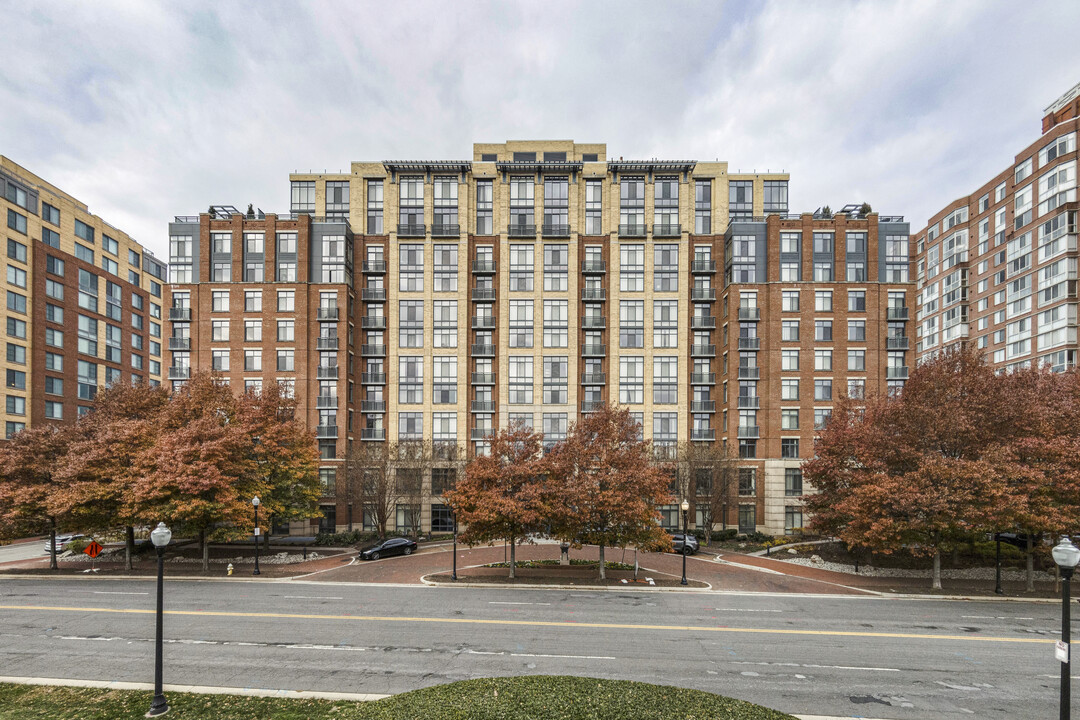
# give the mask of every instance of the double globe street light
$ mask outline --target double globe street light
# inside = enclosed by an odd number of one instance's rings
[[[1054,561],[1059,568],[1062,579],[1062,619],[1061,642],[1064,652],[1058,656],[1061,661],[1059,714],[1060,720],[1069,720],[1071,712],[1071,666],[1070,591],[1071,578],[1080,560],[1080,551],[1067,536],[1061,536],[1059,543],[1051,550]]]
[[[254,527],[255,565],[253,575],[257,576],[261,574],[259,567],[259,544],[260,536],[258,520],[258,509],[261,501],[257,495],[251,500],[254,510]]]
[[[682,572],[681,585],[688,585],[686,573],[686,557],[689,549],[688,534],[688,518],[689,502],[684,498],[681,504],[683,518],[683,529],[682,564]]]
[[[164,552],[171,539],[171,532],[164,522],[159,522],[158,526],[151,532],[151,541],[156,550],[158,563],[157,584],[156,631],[155,668],[155,693],[150,708],[145,717],[153,717],[164,715],[170,709],[163,693],[162,676],[163,654],[163,582]]]

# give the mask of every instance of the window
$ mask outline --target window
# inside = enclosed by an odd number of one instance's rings
[[[57,330],[50,328],[46,328],[45,333],[45,344],[50,347],[63,348],[64,339],[62,331]]]
[[[815,342],[832,342],[832,320],[815,320]]]
[[[119,254],[119,244],[115,239],[102,233],[102,246],[103,250],[115,256]]]
[[[817,290],[815,293],[815,312],[833,312],[833,294],[831,290]]]
[[[644,264],[645,246],[638,244],[622,244],[620,248],[620,292],[644,292]]]
[[[436,300],[434,304],[434,329],[433,346],[437,348],[456,348],[458,343],[458,304],[456,300]]]
[[[304,212],[312,214],[315,210],[315,181],[293,181],[291,184],[291,212],[298,213]]]
[[[245,328],[244,341],[247,342],[262,342],[262,321],[259,319],[248,319],[244,321]]]
[[[8,264],[7,269],[7,282],[12,285],[25,289],[27,285],[27,274],[25,270]]]
[[[543,249],[544,255],[544,291],[566,292],[568,280],[568,246],[564,244],[545,244]]]
[[[866,320],[848,320],[848,334],[847,338],[849,342],[866,342]]]
[[[566,413],[544,413],[542,417],[542,425],[543,441],[545,448],[550,447],[556,443],[565,439],[567,434],[568,420]]]
[[[27,250],[26,245],[17,241],[12,239],[8,239],[7,252],[9,258],[25,264],[27,261]]]
[[[26,348],[23,346],[11,343],[7,343],[6,352],[7,362],[22,365],[26,365]]]
[[[294,342],[295,338],[295,321],[290,319],[279,319],[277,322],[277,340],[280,342]]]
[[[633,235],[645,235],[645,179],[641,177],[623,177],[620,181],[620,234]]]
[[[585,230],[585,235],[602,235],[602,180],[586,180],[585,218],[586,225]]]
[[[639,300],[621,300],[620,305],[620,348],[644,348],[644,302]]]
[[[94,251],[91,249],[79,243],[75,243],[75,256],[86,263],[93,264],[94,262]]]
[[[818,378],[814,380],[815,385],[814,386],[815,390],[814,397],[816,401],[832,401],[832,380],[828,378]]]
[[[695,223],[694,232],[697,234],[711,234],[712,184],[711,180],[697,180],[695,183]]]
[[[244,353],[245,357],[244,372],[256,372],[262,370],[262,351],[258,349],[245,349]]]
[[[799,456],[799,438],[783,438],[781,441],[781,458],[786,459],[797,459]]]
[[[815,352],[815,371],[832,371],[832,351],[817,349]]]
[[[509,347],[514,348],[533,348],[534,320],[534,305],[533,300],[510,300],[509,305],[510,314],[509,321],[510,330]]]
[[[620,393],[619,400],[620,404],[644,404],[644,357],[623,356],[619,358],[620,364]]]
[[[47,376],[45,379],[45,393],[55,395],[63,395],[63,379],[54,377]]]
[[[783,214],[788,212],[788,181],[770,180],[765,180],[763,184],[764,204],[764,214],[779,213]]]
[[[781,380],[781,400],[799,400],[799,378],[785,378]]]
[[[907,282],[909,274],[909,237],[905,235],[886,235],[885,265],[886,263],[884,282]]]
[[[530,176],[511,176],[510,181],[510,198],[509,202],[510,222],[509,234],[520,236],[535,235],[534,179]]]
[[[61,372],[63,371],[63,356],[55,353],[46,352],[45,369]]]
[[[282,372],[291,372],[295,370],[294,359],[294,350],[290,349],[277,349],[277,371]]]
[[[383,234],[383,180],[367,180],[367,230],[368,234],[377,235]]]
[[[24,216],[10,209],[8,211],[8,228],[14,230],[23,234],[27,234],[27,218]]]
[[[533,404],[533,358],[529,356],[510,356],[509,361],[509,404]]]
[[[678,245],[672,244],[659,244],[654,246],[654,291],[661,292],[674,292],[678,290]]]
[[[848,379],[847,394],[850,399],[865,399],[865,378],[853,378]]]
[[[20,396],[6,395],[6,412],[9,414],[23,416],[25,415],[25,398]]]
[[[782,323],[782,341],[799,341],[799,320],[784,320]]]
[[[453,356],[437,356],[433,358],[434,368],[434,385],[433,404],[457,404],[457,385],[458,381],[457,358]]]
[[[349,181],[327,181],[325,188],[325,209],[327,218],[348,218],[350,198],[349,197]]]
[[[26,372],[11,369],[7,369],[6,374],[6,387],[12,389],[26,390]]]
[[[653,316],[654,328],[654,341],[653,346],[657,348],[675,348],[678,344],[678,327],[677,323],[678,315],[678,302],[674,300],[655,300]]]
[[[559,237],[569,235],[569,205],[568,201],[569,181],[567,177],[556,177],[544,176],[544,206],[543,235]]]
[[[848,292],[848,312],[866,312],[866,292],[853,290]]]
[[[815,408],[814,412],[815,414],[815,430],[823,430],[831,417],[831,409],[827,408]]]
[[[477,180],[476,185],[476,206],[477,210],[476,229],[476,235],[493,235],[493,180]]]
[[[6,319],[6,330],[9,337],[23,339],[27,339],[27,322],[10,317]]]
[[[674,357],[654,357],[653,362],[653,404],[678,404],[678,359]]]
[[[797,506],[785,506],[785,534],[794,534],[802,531],[803,525],[803,515],[802,508]]]
[[[556,357],[543,356],[543,404],[563,404],[567,403],[568,387],[568,358],[564,356]]]
[[[424,263],[424,246],[420,244],[400,244],[399,249],[399,289],[403,292],[423,292]]]
[[[544,300],[544,348],[566,348],[568,343],[568,300]]]
[[[457,292],[458,286],[458,245],[442,244],[437,244],[433,246],[434,265],[434,292]]]
[[[12,311],[24,314],[27,312],[27,301],[26,296],[8,290],[7,295],[7,308]],[[46,280],[47,284],[52,281]]]
[[[399,390],[399,404],[421,404],[423,400],[424,358],[420,356],[400,356],[399,361],[399,376],[398,380]]]
[[[248,290],[244,292],[245,298],[244,308],[245,312],[262,312],[262,292],[257,290]],[[294,291],[278,291],[278,310],[292,310],[290,299],[288,308],[282,307],[282,297],[286,296],[291,299],[293,296]]]
[[[731,220],[749,219],[753,214],[753,181],[729,181],[729,215]]]
[[[866,350],[848,350],[848,370],[855,372],[865,372],[865,362]]]
[[[212,291],[212,312],[228,312],[230,308],[230,299],[228,291]]]
[[[229,350],[212,350],[212,369],[215,371],[219,371],[226,372],[230,370],[230,354]]]
[[[796,407],[795,409],[781,409],[781,430],[799,430],[799,411]]]
[[[738,494],[741,496],[752,496],[756,494],[756,468],[738,468]]]
[[[757,258],[757,238],[753,235],[733,235],[731,242],[732,262],[731,281],[738,283],[751,283],[756,282]]]
[[[41,217],[44,222],[48,222],[58,227],[60,224],[60,211],[52,205],[43,202],[41,206]]]
[[[799,295],[799,290],[785,290],[781,292],[782,298],[782,312],[799,312],[800,308]]]
[[[424,301],[402,300],[399,304],[399,347],[406,348],[422,348],[424,331]]]
[[[781,371],[799,371],[799,350],[781,350]]]
[[[510,246],[510,269],[509,282],[511,291],[520,291],[529,292],[533,291],[534,273],[534,246],[530,244],[516,244]]]
[[[60,237],[58,233],[51,229],[42,227],[42,242],[51,247],[58,249],[60,248]],[[136,282],[132,284],[137,284],[137,280]]]
[[[96,395],[98,379],[97,364],[81,360],[77,362],[78,399],[89,400],[93,400]]]

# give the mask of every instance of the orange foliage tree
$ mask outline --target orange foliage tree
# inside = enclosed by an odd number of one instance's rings
[[[49,500],[57,489],[56,466],[66,452],[70,436],[70,430],[49,425],[44,425],[23,430],[6,443],[0,445],[0,520],[13,532],[37,532],[48,526],[51,540],[50,569],[57,569],[55,539],[57,523],[65,518],[56,514]]]

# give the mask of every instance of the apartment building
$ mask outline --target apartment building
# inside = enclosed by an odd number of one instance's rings
[[[161,381],[163,284],[166,277],[165,265],[129,236],[92,213],[85,204],[6,157],[0,155],[0,211],[6,219],[6,269],[2,279],[5,298],[4,345],[5,402],[1,410],[5,439],[30,426],[47,422],[72,422],[88,409],[98,389],[116,382],[157,384]]]
[[[351,444],[421,439],[469,453],[486,451],[486,436],[514,420],[531,424],[551,443],[563,438],[574,420],[607,402],[629,407],[662,456],[684,442],[740,444],[749,478],[740,501],[732,504],[726,523],[775,533],[801,524],[787,468],[811,452],[809,416],[829,401],[810,401],[810,379],[838,372],[843,390],[849,377],[865,377],[867,389],[884,387],[887,362],[907,363],[884,353],[887,307],[907,308],[907,277],[888,275],[878,232],[909,237],[903,222],[847,213],[831,218],[788,215],[786,173],[732,173],[725,162],[609,159],[605,145],[553,140],[474,144],[471,160],[354,162],[347,174],[292,174],[289,213],[240,213],[225,207],[171,224],[172,377],[181,382],[192,367],[220,369],[237,385],[254,386],[272,376],[293,385],[302,410],[319,435],[324,461],[323,527],[344,527],[352,513],[334,492],[334,479]],[[804,317],[804,346],[844,352],[866,342],[865,361],[849,373],[803,364],[806,423],[781,430],[781,383],[782,321]],[[860,341],[816,339],[809,333],[817,319],[843,324],[866,313]],[[447,529],[446,509],[433,502],[420,509],[424,528]],[[836,277],[817,271],[828,252],[814,241],[829,233]],[[836,310],[813,305],[817,286],[835,292]],[[788,311],[780,286],[803,297],[801,310]],[[849,286],[865,296],[848,312]],[[750,367],[761,368],[759,377],[738,379]],[[800,271],[781,272],[794,257]],[[782,237],[798,249],[781,252]],[[789,434],[808,438],[791,446]],[[356,510],[355,524],[368,520]],[[762,398],[752,409],[747,397]]]
[[[1044,110],[1041,137],[1017,154],[1010,165],[967,196],[956,199],[933,216],[927,226],[914,235],[917,290],[917,356],[922,359],[958,344],[971,343],[984,350],[993,364],[1001,368],[1025,367],[1037,362],[1061,371],[1076,366],[1077,326],[1077,252],[1076,217],[1077,131],[1080,126],[1080,83]]]

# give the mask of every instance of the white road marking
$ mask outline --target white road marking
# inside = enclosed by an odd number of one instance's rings
[[[284,599],[312,599],[335,600],[342,600],[344,597],[332,596],[283,596]]]
[[[840,666],[813,664],[769,662],[731,661],[731,664],[786,667],[793,667],[819,669],[831,669],[852,670],[871,671],[894,672],[900,672],[901,670],[896,668],[874,667],[844,666]]]
[[[488,605],[489,604],[504,605],[535,605],[550,606],[552,603],[540,602],[520,602],[498,601],[489,601]]]
[[[998,616],[963,615],[960,618],[967,619],[986,619],[1009,620],[1034,620],[1034,617],[1020,617]]]
[[[758,612],[781,613],[785,611],[774,609],[755,609],[733,608],[715,608],[713,610],[731,612]]]
[[[87,594],[122,595],[148,595],[148,592],[130,592],[108,591],[93,591],[77,590],[72,592]]]
[[[479,651],[468,649],[460,651],[465,654],[519,657],[551,658],[566,659],[593,659],[614,660],[618,658],[612,656],[584,656],[572,655],[550,654],[509,653],[505,651]]]

